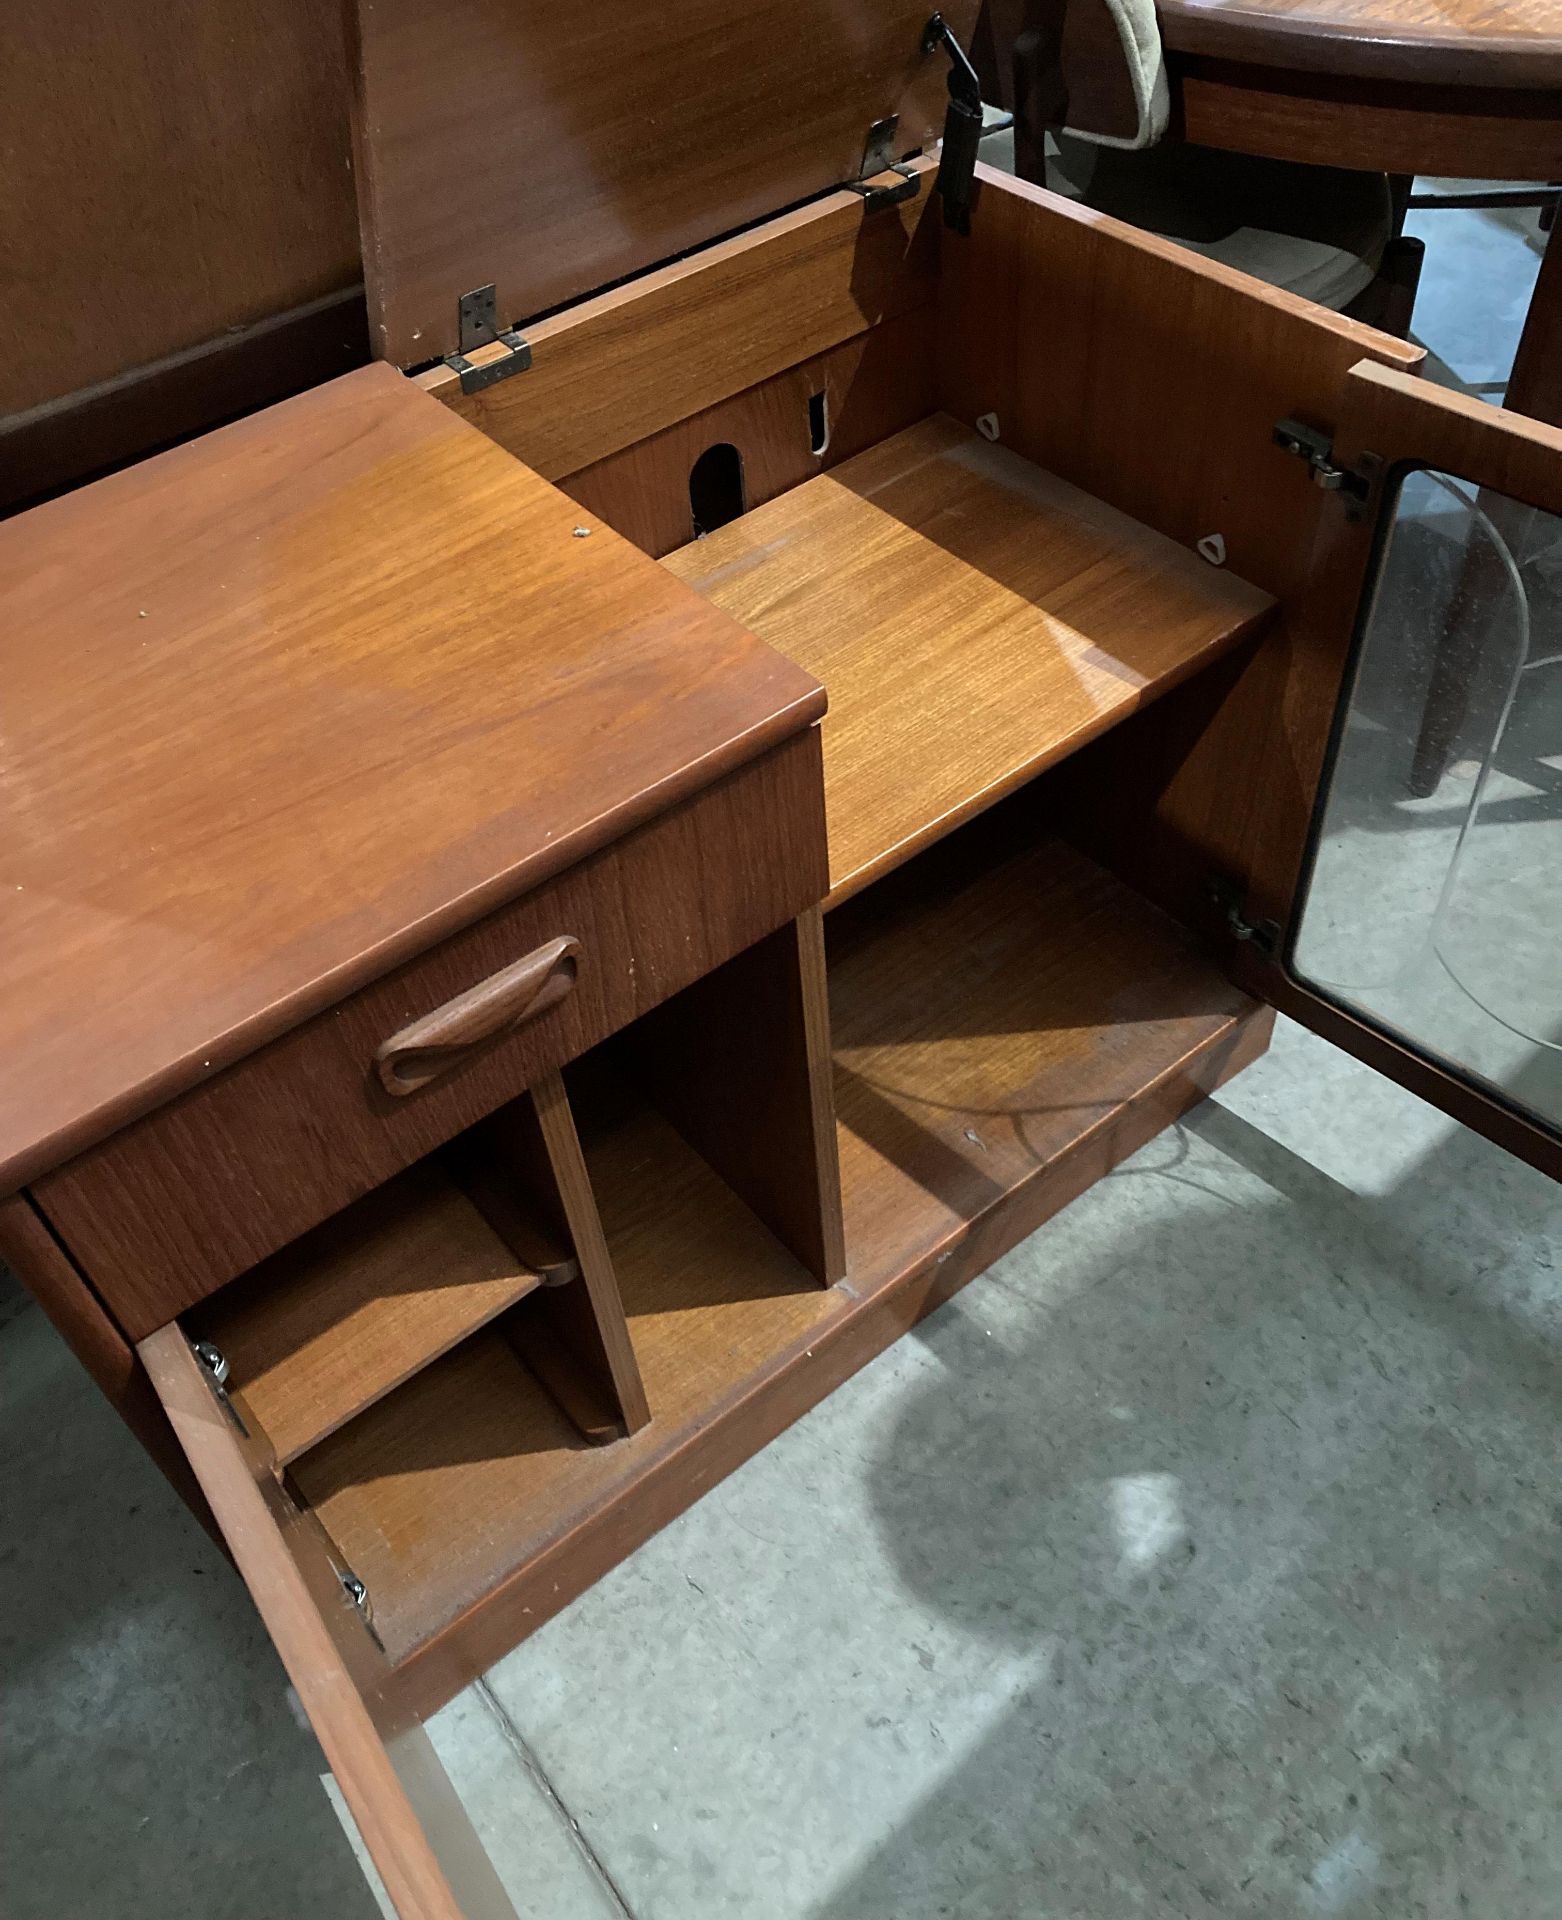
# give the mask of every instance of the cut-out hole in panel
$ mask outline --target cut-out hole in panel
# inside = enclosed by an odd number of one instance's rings
[[[697,539],[742,516],[745,511],[743,464],[738,449],[731,442],[719,442],[706,449],[695,462],[690,472],[689,490],[693,535]]]
[[[830,434],[827,390],[822,390],[809,396],[808,409],[811,451],[815,457],[822,457],[828,449]]]

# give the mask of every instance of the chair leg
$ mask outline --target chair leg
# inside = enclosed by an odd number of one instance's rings
[[[1427,798],[1436,791],[1447,769],[1469,708],[1470,683],[1480,658],[1479,632],[1468,616],[1471,596],[1461,593],[1455,600],[1445,626],[1435,642],[1432,670],[1406,787],[1413,798]]]
[[[1387,245],[1378,278],[1383,290],[1383,316],[1379,323],[1384,330],[1401,339],[1409,337],[1426,247],[1421,240],[1402,234]]]
[[[1016,177],[1044,187],[1047,183],[1045,148],[1047,126],[1063,122],[1067,97],[1062,93],[1056,33],[1033,28],[1018,35],[1013,47],[1014,147]]]
[[[1345,309],[1350,316],[1401,339],[1408,338],[1424,256],[1424,243],[1417,238],[1402,235],[1386,244],[1378,272],[1373,282]]]
[[[1392,238],[1397,241],[1403,233],[1404,224],[1409,208],[1410,198],[1414,183],[1414,177],[1410,175],[1388,174],[1392,211]]]

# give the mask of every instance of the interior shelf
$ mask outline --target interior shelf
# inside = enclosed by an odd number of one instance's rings
[[[836,1100],[847,1239],[853,1282],[869,1293],[939,1254],[1021,1189],[1034,1189],[1033,1212],[1018,1214],[1005,1243],[1015,1241],[1167,1123],[1260,1048],[1271,1016],[1225,977],[1174,922],[1069,845],[1051,839],[971,877],[962,841],[939,848],[831,923],[830,975]]]
[[[186,1317],[186,1331],[217,1346],[230,1363],[230,1381],[270,1437],[280,1464],[290,1463],[541,1284],[544,1272],[574,1269],[540,1238],[531,1263],[513,1253],[435,1163],[415,1166],[243,1276]]]
[[[1053,841],[974,874],[968,846],[940,847],[833,920],[832,993],[849,1264],[846,1284],[822,1290],[662,1117],[589,1060],[571,1077],[571,1098],[653,1414],[647,1428],[606,1448],[588,1447],[497,1331],[469,1340],[296,1463],[294,1479],[373,1598],[376,1626],[393,1660],[404,1661],[467,1607],[511,1578],[526,1583],[525,1610],[538,1622],[582,1585],[581,1531],[598,1525],[608,1565],[877,1351],[928,1295],[912,1288],[943,1253],[980,1230],[984,1264],[1260,1048],[1266,1015],[1204,960],[1171,922],[1070,848]],[[565,1574],[548,1553],[566,1540],[576,1549]]]
[[[843,1297],[821,1287],[661,1118],[612,1081],[583,1089],[572,1079],[572,1098],[653,1419],[636,1436],[607,1447],[590,1447],[498,1333],[484,1333],[424,1372],[295,1465],[295,1482],[374,1599],[376,1630],[395,1661],[641,1475],[729,1403],[775,1358],[842,1313]]]
[[[668,556],[663,563],[825,684],[830,698],[824,733],[833,906],[1160,694],[1257,629],[1274,604],[1268,595],[943,415],[934,415]]]

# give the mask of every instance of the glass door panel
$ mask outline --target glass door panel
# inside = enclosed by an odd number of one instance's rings
[[[1376,583],[1365,615],[1349,691],[1339,718],[1286,961],[1295,982],[1421,1053],[1554,1132],[1562,1133],[1562,519],[1428,467],[1405,472],[1389,509]]]

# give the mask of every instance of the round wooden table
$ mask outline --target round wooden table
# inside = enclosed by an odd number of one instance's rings
[[[1159,0],[1158,10],[1173,92],[1174,128],[1191,141],[1232,151],[1402,175],[1425,174],[1505,181],[1562,181],[1562,0],[1239,0]],[[1562,246],[1555,223],[1507,393],[1507,405],[1562,426]]]

